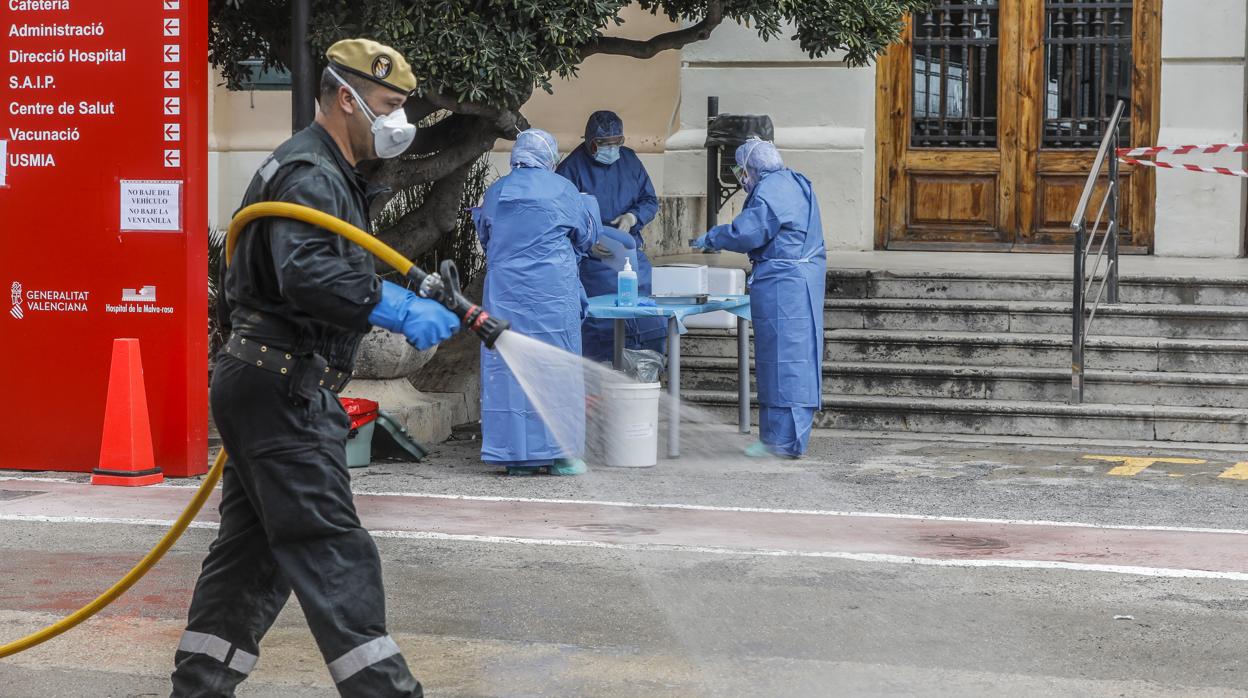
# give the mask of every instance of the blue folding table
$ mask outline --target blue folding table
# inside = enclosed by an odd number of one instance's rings
[[[748,295],[712,296],[707,303],[683,305],[663,304],[621,307],[616,305],[616,296],[612,294],[589,299],[588,317],[614,320],[614,367],[621,369],[626,336],[626,319],[661,317],[667,318],[668,332],[668,379],[671,402],[669,421],[668,458],[680,457],[680,386],[681,335],[685,333],[684,319],[690,316],[723,310],[737,317],[738,399],[739,430],[746,435],[750,430],[750,395],[749,344],[750,300]]]

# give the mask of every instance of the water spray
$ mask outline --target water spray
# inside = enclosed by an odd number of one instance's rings
[[[416,284],[420,295],[440,303],[461,319],[462,325],[491,349],[510,324],[494,317],[462,295],[457,267],[449,260],[442,262],[440,273],[430,274],[420,269],[412,262],[367,232],[338,218],[305,206],[281,202],[265,202],[249,206],[238,212],[230,223],[226,240],[226,265],[232,259],[238,237],[249,223],[261,218],[280,217],[293,219],[328,230],[361,246]],[[187,507],[151,550],[121,579],[89,603],[53,624],[19,639],[0,646],[0,658],[13,655],[43,643],[73,628],[105,608],[130,589],[158,563],[186,530],[207,501],[220,479],[228,456],[222,448]]]

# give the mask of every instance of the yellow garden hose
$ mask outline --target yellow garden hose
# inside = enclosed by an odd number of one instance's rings
[[[94,615],[109,605],[127,591],[151,569],[176,542],[199,512],[219,480],[227,457],[222,448],[201,485],[184,511],[153,548],[121,579],[91,602],[57,622],[18,640],[0,646],[0,658],[19,653],[53,638],[71,629]]]
[[[414,267],[413,263],[369,233],[347,222],[315,209],[296,204],[280,202],[263,202],[246,207],[236,214],[228,228],[225,251],[227,261],[232,259],[238,235],[246,225],[258,219],[266,217],[281,217],[294,219],[320,227],[335,233],[366,249],[382,261],[406,276]]]
[[[186,508],[153,548],[121,579],[88,604],[57,622],[18,640],[0,646],[0,658],[11,656],[47,641],[75,627],[109,605],[136,584],[173,546],[198,514],[221,478],[228,454],[222,449]],[[315,209],[290,203],[267,202],[247,206],[233,218],[228,229],[226,243],[226,264],[232,258],[238,236],[247,225],[257,219],[267,217],[291,218],[329,230],[363,247],[388,265],[419,282],[428,276],[409,260],[368,233],[353,225]],[[438,300],[460,316],[467,327],[477,333],[489,347],[506,326],[504,322],[493,319],[478,307],[467,302],[459,293],[456,279],[451,279],[449,288],[442,286],[439,277],[432,277],[435,281],[424,295]],[[444,270],[453,271],[454,267],[444,265]]]

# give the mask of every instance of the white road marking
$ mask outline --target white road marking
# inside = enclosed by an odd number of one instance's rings
[[[661,552],[836,559],[870,563],[931,566],[941,567],[1038,569],[1109,573],[1156,577],[1213,579],[1248,581],[1248,573],[1228,572],[1188,569],[1174,569],[1134,566],[1087,564],[1038,560],[946,559],[940,559],[872,553],[801,551],[759,548],[736,548],[634,543],[614,543],[597,541],[518,538],[513,537],[382,530],[371,532],[374,537],[422,540],[442,540],[468,542],[607,549],[640,552]]]
[[[71,516],[50,516],[0,513],[0,521],[42,523],[71,524],[107,524],[118,525],[171,527],[176,520],[105,517]],[[187,527],[199,529],[219,529],[219,524],[215,522],[193,521]]]
[[[70,478],[42,477],[0,477],[0,481],[25,482],[38,482],[64,484],[86,484],[85,481],[69,479]]]
[[[913,514],[742,507],[672,503],[644,503],[596,500],[552,499],[467,495],[390,492],[366,492],[356,491],[354,495],[440,499],[508,503],[506,502],[548,504],[596,505],[609,507],[724,512],[841,517],[874,518],[960,523],[976,523],[1017,526],[1039,526],[1119,530],[1231,534],[1248,536],[1248,530],[1192,527],[1103,524],[1080,522],[1014,519],[1002,519]]]
[[[1215,528],[1150,525],[1106,524],[1083,522],[1017,519],[1003,519],[916,514],[723,506],[676,503],[647,503],[619,501],[513,497],[410,492],[380,492],[354,491],[355,496],[395,497],[507,503],[524,503],[566,505],[593,505],[605,507],[772,514],[892,519],[958,523],[974,523],[1013,526],[1037,526],[1134,531],[1146,531],[1248,535],[1248,530]],[[0,477],[0,481],[36,481],[81,484],[70,480]],[[196,490],[196,486],[166,484],[148,486],[143,489],[161,489]]]
[[[1248,582],[1248,573],[1115,565],[1102,565],[1040,560],[940,559],[873,553],[802,551],[760,548],[737,548],[706,546],[609,542],[573,539],[546,539],[414,531],[375,530],[370,532],[375,538],[392,539],[452,541],[490,544],[567,547],[628,551],[749,556],[835,559],[866,563],[927,566],[953,568],[998,568],[1107,573],[1150,577],[1212,579]],[[103,524],[166,527],[173,525],[174,520],[112,518],[106,517],[64,517],[0,514],[0,521],[81,524]],[[214,530],[220,527],[217,523],[196,521],[191,524],[190,528]]]

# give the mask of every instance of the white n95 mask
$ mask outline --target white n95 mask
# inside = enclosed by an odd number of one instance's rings
[[[348,89],[354,97],[371,123],[375,149],[378,157],[384,159],[391,159],[400,155],[408,149],[416,136],[416,126],[408,121],[405,111],[401,108],[379,118],[350,84],[348,84],[332,67],[328,69],[338,82]]]
[[[386,159],[397,157],[406,151],[412,143],[417,131],[416,126],[408,122],[405,111],[401,108],[383,117],[372,119],[372,129],[375,147],[378,157]]]

